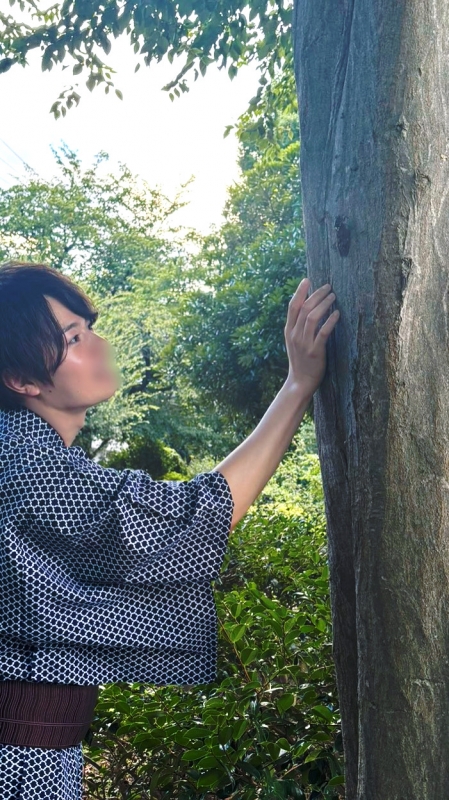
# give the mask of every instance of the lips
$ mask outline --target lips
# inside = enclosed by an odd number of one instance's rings
[[[96,375],[100,376],[102,375],[111,374],[111,367],[107,366],[102,366],[96,371]]]

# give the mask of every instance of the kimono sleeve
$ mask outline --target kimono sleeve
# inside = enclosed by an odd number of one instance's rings
[[[66,456],[49,456],[40,463],[41,490],[26,509],[27,533],[50,560],[58,558],[72,578],[89,585],[158,584],[162,585],[212,580],[217,577],[224,557],[231,525],[234,503],[229,485],[223,474],[216,470],[200,473],[188,481],[156,480],[143,470],[105,468],[88,458],[79,447],[68,449]]]

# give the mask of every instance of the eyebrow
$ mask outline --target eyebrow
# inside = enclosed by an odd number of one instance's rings
[[[67,326],[63,328],[63,331],[64,333],[76,327],[79,327],[80,323],[78,322],[73,322]],[[90,321],[88,320],[86,319],[86,321]]]
[[[71,329],[79,326],[79,324],[78,322],[74,322],[63,328],[63,331],[64,333],[70,330]]]

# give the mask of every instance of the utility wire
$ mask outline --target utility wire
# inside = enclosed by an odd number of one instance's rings
[[[11,164],[1,157],[0,156],[0,161],[1,161],[7,166],[10,168],[13,168]]]
[[[34,168],[32,167],[15,151],[0,137],[0,141],[20,160],[21,160],[24,165],[30,169],[36,174],[38,174]]]
[[[39,174],[6,142],[0,138],[0,141],[27,167],[36,175]],[[15,182],[19,182],[24,185],[26,182],[20,177],[12,173],[7,173]],[[0,156],[0,161],[4,163],[8,167],[11,169],[15,169],[10,163]],[[5,182],[5,178],[2,178],[3,182]],[[11,189],[11,185],[6,187]]]

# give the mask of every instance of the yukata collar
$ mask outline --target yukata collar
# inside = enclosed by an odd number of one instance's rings
[[[33,440],[47,446],[68,449],[62,437],[51,424],[39,415],[26,407],[15,409],[0,409],[0,436],[6,435],[21,441],[26,440]]]

